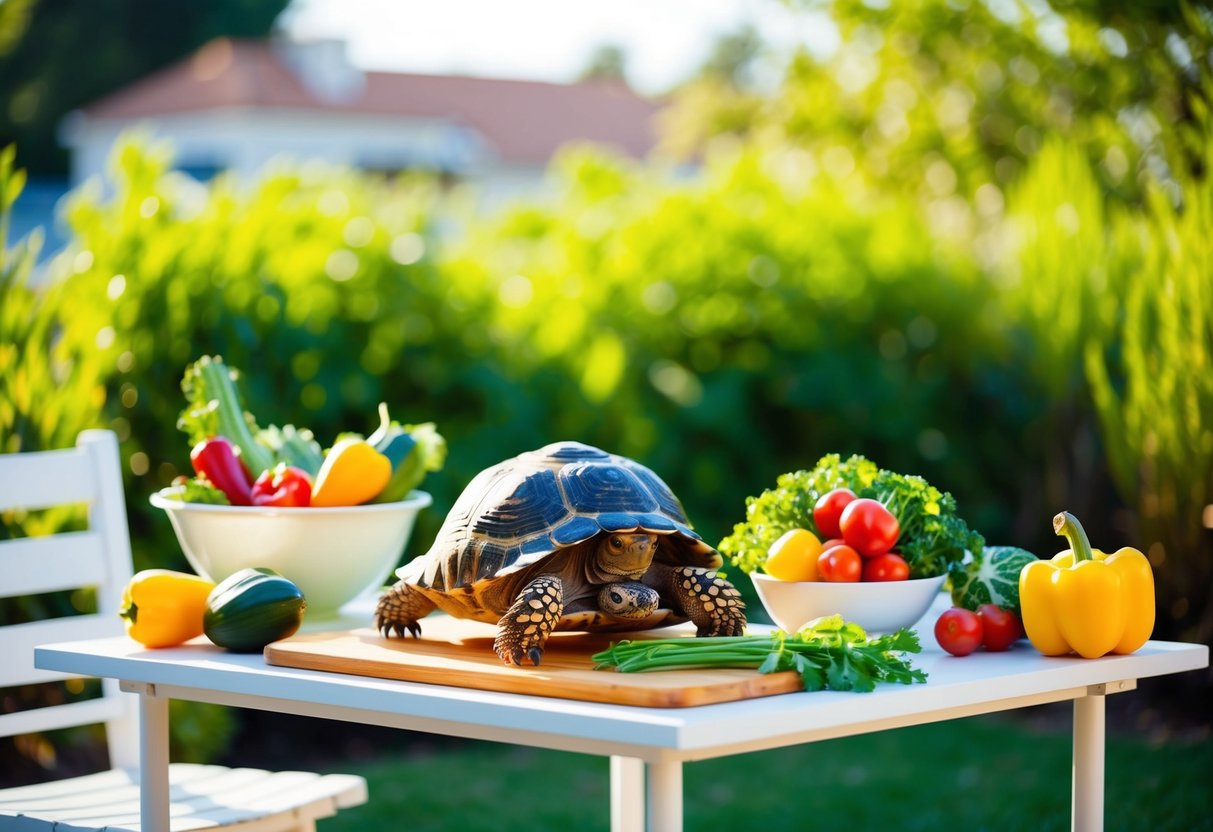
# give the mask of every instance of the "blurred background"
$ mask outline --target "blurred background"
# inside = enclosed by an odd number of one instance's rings
[[[141,0],[2,0],[0,25],[0,197],[7,235],[0,281],[0,451],[69,447],[82,428],[109,426],[121,437],[136,566],[186,567],[167,522],[146,498],[188,467],[188,446],[176,427],[185,365],[208,353],[243,371],[242,389],[258,422],[309,426],[325,446],[341,431],[372,431],[380,400],[403,422],[435,421],[451,447],[446,468],[425,483],[435,497],[404,558],[425,552],[454,497],[483,466],[557,439],[577,439],[644,461],[670,483],[705,539],[719,542],[744,516],[745,500],[827,453],[863,453],[885,468],[920,475],[957,498],[963,517],[988,540],[1050,556],[1061,548],[1049,519],[1064,508],[1080,516],[1097,548],[1136,547],[1149,554],[1158,586],[1157,638],[1213,643],[1213,185],[1209,180],[1213,12],[1204,4],[1084,0],[736,1],[442,3],[228,0],[189,5]],[[1210,741],[1208,672],[1143,686],[1130,725]],[[253,718],[198,707],[174,716],[179,752],[220,756]],[[56,738],[4,749],[8,777],[66,764],[73,744]],[[73,517],[7,516],[1,534],[30,534]],[[18,620],[32,605],[87,606],[88,598],[38,597],[0,610]],[[2,691],[6,706],[72,691]]]

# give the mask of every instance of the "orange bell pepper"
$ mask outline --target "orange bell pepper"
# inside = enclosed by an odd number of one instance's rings
[[[1075,653],[1086,658],[1097,658],[1108,653],[1127,654],[1138,650],[1151,636],[1155,619],[1154,581],[1149,561],[1139,550],[1125,547],[1111,554],[1092,549],[1087,536],[1078,520],[1067,511],[1054,517],[1054,529],[1058,535],[1066,537],[1072,547],[1050,559],[1027,564],[1021,572],[1019,582],[1023,625],[1030,642],[1044,655],[1054,656]]]

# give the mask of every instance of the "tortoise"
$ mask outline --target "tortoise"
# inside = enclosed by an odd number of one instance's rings
[[[455,617],[499,624],[493,648],[505,664],[522,665],[524,656],[538,666],[549,634],[556,630],[615,632],[644,630],[691,620],[699,636],[740,635],[746,627],[745,606],[739,592],[717,572],[723,558],[694,531],[675,495],[652,470],[634,461],[579,442],[563,441],[524,453],[483,470],[471,480],[448,514],[429,551],[395,571],[399,580],[380,597],[374,615],[375,626],[385,637],[421,634],[420,619],[437,608]]]

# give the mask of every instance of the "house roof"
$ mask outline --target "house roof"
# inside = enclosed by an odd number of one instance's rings
[[[364,73],[362,86],[345,98],[328,98],[315,94],[270,43],[263,41],[219,39],[208,43],[184,60],[152,74],[84,108],[87,119],[145,119],[163,115],[226,108],[306,109],[340,113],[448,119],[476,130],[502,160],[520,163],[545,163],[560,145],[573,140],[594,141],[639,158],[646,154],[656,142],[654,118],[661,104],[637,95],[622,83],[601,81],[566,84],[470,77],[377,72]]]

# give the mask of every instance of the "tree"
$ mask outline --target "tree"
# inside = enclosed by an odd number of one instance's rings
[[[0,4],[0,91],[0,147],[14,141],[18,147],[18,164],[34,175],[63,175],[68,168],[68,156],[56,137],[59,123],[66,114],[184,56],[216,36],[265,37],[289,0],[214,0],[204,3],[166,3],[159,0],[8,0]]]
[[[617,44],[603,44],[596,48],[579,77],[583,81],[602,81],[606,80],[626,82],[626,71],[627,55],[625,50]]]

